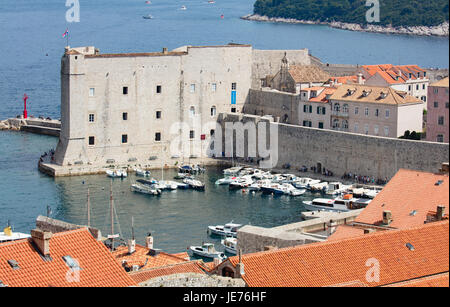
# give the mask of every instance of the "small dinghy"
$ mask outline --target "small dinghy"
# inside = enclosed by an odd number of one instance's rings
[[[294,196],[299,196],[303,195],[306,191],[306,189],[293,189],[291,190],[290,191],[290,195],[296,197]]]
[[[108,177],[115,178],[125,178],[127,177],[127,173],[126,170],[106,170],[106,173]]]
[[[217,185],[223,185],[230,184],[232,181],[237,179],[237,177],[226,177],[224,178],[219,179],[214,183]]]
[[[161,190],[156,188],[155,186],[151,186],[143,184],[136,183],[131,185],[131,190],[134,192],[151,195],[159,195],[161,194]]]
[[[192,253],[193,255],[204,258],[209,258],[211,259],[218,258],[222,261],[226,259],[226,255],[222,252],[216,251],[213,243],[203,243],[202,246],[190,246],[189,249]]]

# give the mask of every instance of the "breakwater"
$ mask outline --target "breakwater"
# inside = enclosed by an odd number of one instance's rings
[[[61,127],[61,123],[59,120],[55,120],[48,118],[29,118],[25,119],[21,117],[16,118],[12,118],[0,121],[0,130],[22,131],[46,135],[55,136],[59,137]]]

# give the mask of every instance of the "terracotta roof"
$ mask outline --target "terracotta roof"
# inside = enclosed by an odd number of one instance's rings
[[[333,241],[342,240],[340,239],[355,237],[364,235],[364,229],[359,228],[350,226],[351,225],[340,225],[342,226],[338,226],[336,230],[332,235],[328,237],[327,241]]]
[[[138,265],[142,269],[146,269],[166,266],[179,263],[183,263],[190,260],[188,258],[186,261],[186,253],[176,254],[178,255],[172,255],[161,251],[158,255],[154,256],[149,255],[150,250],[146,247],[136,244],[136,250],[133,254],[129,255],[127,246],[119,246],[112,254],[121,265],[125,260],[127,265],[130,269],[133,265]]]
[[[447,87],[448,89],[449,85],[449,77],[448,77],[441,79],[441,80],[430,85],[430,86],[437,87]]]
[[[345,76],[335,77],[331,77],[329,81],[333,81],[337,83],[344,84],[348,84],[357,83],[358,81],[358,76],[356,75],[352,75],[350,76]]]
[[[336,90],[336,88],[325,87],[321,93],[315,97],[314,98],[310,98],[309,101],[314,102],[321,102],[328,103],[329,101],[327,98],[328,95],[332,95]]]
[[[441,222],[432,223],[405,230],[395,230],[368,234],[364,236],[336,241],[310,244],[276,250],[242,255],[245,273],[242,277],[248,286],[259,287],[343,286],[347,285],[360,286],[381,286],[438,274],[449,272],[449,220]],[[367,281],[366,277],[369,270],[374,267],[368,260],[378,260],[380,271],[379,280]],[[239,257],[232,257],[227,260],[234,266],[238,265]],[[414,250],[407,247],[408,242]]]
[[[449,288],[449,274],[447,271],[446,273],[430,276],[425,277],[395,284],[389,285],[389,287],[445,287]]]
[[[190,262],[180,263],[162,267],[143,270],[135,272],[130,273],[130,277],[138,284],[149,280],[157,277],[183,273],[191,273],[206,274],[200,267],[197,261],[192,261]]]
[[[298,65],[290,65],[289,68],[289,73],[296,83],[307,83],[312,82],[316,83],[321,82],[325,82],[330,79],[330,75],[322,70],[318,66]]]
[[[53,234],[50,240],[50,251],[51,261],[45,261],[32,243],[32,239],[27,239],[0,244],[0,279],[3,284],[12,287],[120,287],[135,286],[136,284],[116,261],[104,244],[94,239],[86,228]],[[70,270],[63,257],[69,256],[76,260],[81,268],[79,282],[72,282],[65,277]],[[18,263],[19,269],[13,269],[7,262],[12,259]]]
[[[445,212],[447,215],[449,211],[449,178],[448,174],[444,175],[410,170],[400,169],[396,174],[383,189],[370,203],[355,220],[355,222],[377,225],[381,223],[383,210],[387,210],[391,211],[393,220],[389,226],[402,229],[420,225],[426,221],[428,212],[436,210],[438,205],[442,205],[446,207]],[[439,180],[443,180],[440,185],[435,185]]]
[[[396,105],[412,103],[423,103],[423,101],[419,99],[409,95],[405,92],[398,91],[393,89],[389,87],[381,87],[365,85],[354,84],[350,85],[345,84],[338,87],[334,94],[330,98],[331,100],[342,101],[347,101],[368,103],[387,104]],[[364,97],[364,92],[369,93]],[[349,91],[353,92],[349,95]],[[384,99],[382,94],[385,94]]]
[[[424,78],[424,74],[425,70],[416,65],[399,65],[395,66],[391,64],[384,64],[380,65],[363,65],[362,68],[368,73],[372,76],[378,73],[382,77],[390,84],[404,83],[408,80],[415,80],[419,79],[418,74],[420,74],[420,78]]]

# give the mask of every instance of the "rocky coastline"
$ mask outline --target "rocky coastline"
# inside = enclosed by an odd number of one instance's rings
[[[280,18],[263,16],[256,14],[249,14],[240,18],[244,20],[257,21],[299,24],[318,24],[327,25],[334,28],[362,32],[368,32],[390,34],[403,34],[423,36],[430,36],[449,37],[449,21],[445,22],[440,25],[431,27],[423,26],[399,27],[372,25],[363,25],[350,23],[338,22],[334,21],[330,22],[303,20]]]

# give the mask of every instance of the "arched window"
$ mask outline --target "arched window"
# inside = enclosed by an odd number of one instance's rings
[[[189,112],[190,116],[190,117],[194,117],[195,115],[195,108],[196,107],[192,106],[190,108],[190,114]]]
[[[339,119],[334,119],[333,122],[333,128],[339,128],[340,126]]]
[[[348,104],[344,104],[343,107],[343,113],[348,113]]]
[[[343,120],[342,124],[342,128],[347,129],[348,129],[348,121],[347,120]]]
[[[288,116],[286,113],[283,117],[282,122],[284,123],[288,123]]]
[[[339,103],[335,103],[334,106],[334,111],[339,112],[340,110],[340,104]]]
[[[216,116],[216,108],[217,107],[213,106],[211,108],[211,114],[212,118],[214,116]]]

